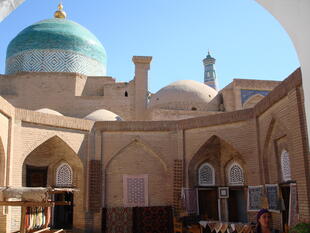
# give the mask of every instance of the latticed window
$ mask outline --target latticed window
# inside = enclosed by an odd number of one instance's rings
[[[201,165],[199,169],[198,176],[199,185],[203,186],[207,186],[214,185],[215,183],[215,179],[214,168],[209,163],[205,163]]]
[[[228,172],[229,184],[232,185],[244,185],[244,174],[243,170],[239,164],[235,163],[233,163],[229,168]]]
[[[69,164],[65,163],[63,163],[57,168],[56,173],[56,186],[61,187],[68,187],[72,186],[73,182],[73,173],[72,169]]]
[[[281,154],[281,165],[282,175],[283,181],[288,181],[292,179],[291,177],[291,173],[290,162],[289,155],[287,151],[283,150]]]

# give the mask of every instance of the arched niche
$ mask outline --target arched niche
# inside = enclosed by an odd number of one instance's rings
[[[255,106],[258,102],[264,98],[264,96],[260,94],[256,94],[252,96],[243,104],[243,107],[244,109],[249,108],[251,108]]]
[[[189,187],[199,186],[199,169],[202,164],[207,163],[213,166],[214,170],[215,181],[215,185],[225,185],[226,181],[225,174],[226,174],[225,169],[229,161],[233,160],[240,161],[245,164],[241,155],[234,147],[218,136],[213,135],[199,148],[193,156],[188,163],[187,171],[188,177],[188,181]]]
[[[56,187],[57,185],[56,181],[57,169],[63,164],[68,164],[72,171],[72,183],[71,187],[74,187],[79,190],[73,194],[73,199],[74,203],[73,210],[73,228],[80,228],[84,225],[83,220],[85,202],[86,200],[84,188],[85,186],[84,167],[82,162],[78,155],[74,151],[64,140],[57,136],[53,136],[38,146],[26,156],[22,166],[23,186],[37,186],[44,183],[40,182],[45,181],[46,186]]]

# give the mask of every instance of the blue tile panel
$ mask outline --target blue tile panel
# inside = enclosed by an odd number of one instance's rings
[[[250,97],[254,95],[259,94],[263,96],[267,96],[270,92],[271,91],[263,90],[253,90],[241,89],[241,100],[243,105]]]
[[[106,75],[106,67],[101,63],[96,60],[81,54],[75,52],[59,50],[28,50],[12,56],[6,60],[6,74],[12,74],[23,71],[34,72],[74,72],[79,73],[90,76],[102,76]]]
[[[22,52],[36,49],[41,50],[51,49],[64,51],[65,50],[77,53],[96,60],[106,66],[106,53],[104,48],[100,42],[92,33],[82,26],[72,21],[65,19],[55,19],[57,18],[40,21],[26,28],[17,35],[10,43],[7,50],[7,59],[8,59]]]

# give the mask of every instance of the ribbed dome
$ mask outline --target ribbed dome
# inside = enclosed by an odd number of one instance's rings
[[[217,91],[210,87],[202,83],[196,81],[190,80],[182,80],[173,83],[161,89],[155,94],[151,98],[149,105],[150,108],[162,108],[166,109],[189,110],[206,110],[206,105],[217,95]]]
[[[122,121],[122,118],[116,114],[112,112],[105,109],[101,109],[97,110],[84,117],[84,119],[95,121]]]
[[[104,48],[97,38],[87,29],[75,22],[65,19],[54,18],[38,22],[26,28],[17,35],[10,43],[7,49],[6,66],[6,74],[10,74],[22,71],[47,72],[75,72],[87,75],[106,75],[106,53]]]

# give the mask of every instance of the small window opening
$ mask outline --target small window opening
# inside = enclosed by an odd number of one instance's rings
[[[196,107],[192,107],[191,109],[192,111],[196,111],[198,109]]]
[[[125,91],[125,97],[128,97],[128,93],[129,92]]]

